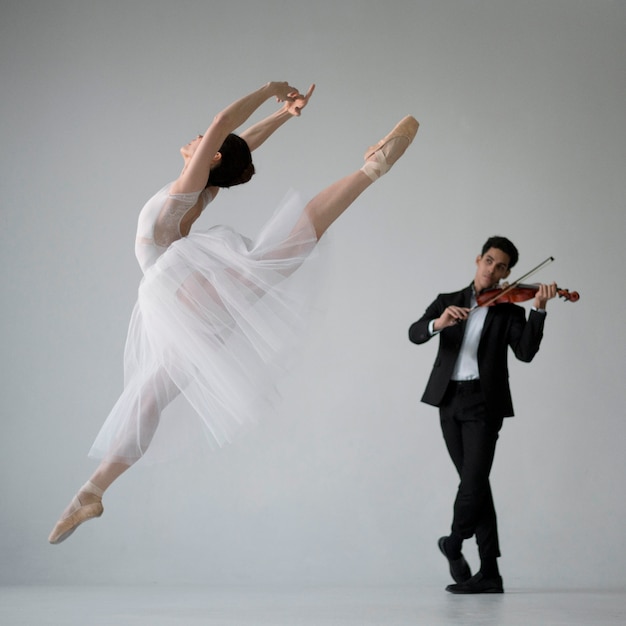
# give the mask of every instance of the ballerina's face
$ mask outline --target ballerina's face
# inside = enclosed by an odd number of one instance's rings
[[[186,159],[190,158],[195,152],[203,136],[199,135],[180,149],[181,156]]]
[[[198,135],[198,136],[181,148],[180,151],[185,163],[185,169],[189,163],[201,142],[203,135]],[[218,165],[221,160],[221,153],[217,152],[211,160],[209,166],[211,170]]]

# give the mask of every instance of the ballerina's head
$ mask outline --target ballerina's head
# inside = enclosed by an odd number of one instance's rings
[[[231,132],[226,138],[213,160],[206,187],[213,186],[226,188],[248,182],[255,173],[251,152],[246,142],[238,136]],[[181,154],[186,162],[191,158],[202,139],[202,134],[198,136],[181,148]]]

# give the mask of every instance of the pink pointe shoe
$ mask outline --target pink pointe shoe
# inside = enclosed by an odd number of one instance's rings
[[[392,166],[404,153],[413,140],[419,128],[419,123],[415,118],[409,115],[405,117],[393,128],[391,132],[382,139],[376,144],[368,148],[364,156],[366,163],[361,169],[373,182],[387,172]]]
[[[52,544],[59,544],[69,537],[76,529],[79,525],[88,520],[102,515],[104,509],[101,500],[103,491],[92,483],[88,481],[73,498],[68,508],[56,525],[50,534],[48,541]],[[83,503],[81,500],[81,494],[84,501],[88,499],[83,494],[90,494],[96,498],[89,498],[93,501]]]

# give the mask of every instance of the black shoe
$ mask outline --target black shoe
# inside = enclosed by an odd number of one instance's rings
[[[491,593],[504,593],[503,584],[501,576],[489,578],[484,577],[482,573],[478,572],[466,582],[448,585],[446,591],[456,594],[468,594]]]
[[[471,577],[471,571],[469,565],[461,553],[458,559],[451,559],[446,551],[445,544],[446,537],[441,537],[438,542],[439,549],[449,562],[450,572],[453,579],[456,583],[466,583]]]

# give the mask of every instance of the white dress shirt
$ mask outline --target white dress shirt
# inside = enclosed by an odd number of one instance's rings
[[[465,330],[459,354],[452,373],[451,380],[456,381],[479,380],[479,371],[477,357],[478,348],[484,324],[488,311],[488,306],[483,306],[472,310],[467,319]],[[437,334],[442,331],[434,331],[434,320],[431,320],[428,328],[431,335]],[[471,310],[476,304],[476,299],[473,287],[470,303]],[[545,315],[545,309],[537,309],[533,305],[532,310],[537,311]]]
[[[488,307],[478,307],[472,311],[467,319],[464,335],[458,357],[452,373],[451,380],[458,381],[475,380],[479,379],[479,373],[477,357],[477,353],[481,335],[485,319],[488,312]],[[429,324],[429,332],[433,335],[439,332],[434,330],[434,319]],[[473,289],[470,304],[470,308],[474,307],[477,303]]]

